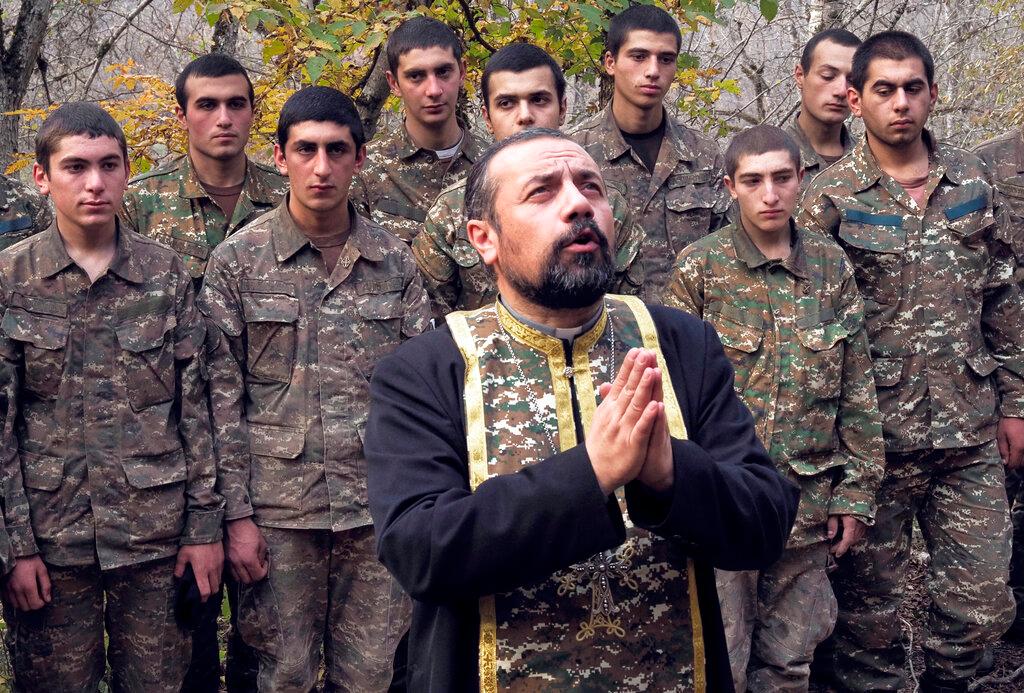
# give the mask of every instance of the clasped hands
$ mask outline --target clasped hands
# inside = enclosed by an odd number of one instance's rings
[[[607,495],[635,479],[656,492],[671,489],[674,477],[673,461],[667,417],[663,400],[663,380],[655,352],[647,349],[634,348],[629,351],[613,383],[604,383],[599,388],[600,400],[584,443],[601,491]]]

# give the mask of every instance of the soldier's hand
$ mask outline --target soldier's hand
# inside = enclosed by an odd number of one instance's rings
[[[636,480],[656,491],[666,491],[672,487],[675,473],[668,424],[667,413],[663,405],[663,381],[659,380],[652,396],[654,400],[662,404],[649,440],[646,459]]]
[[[827,522],[827,538],[832,543],[836,538],[840,522],[842,526],[842,532],[839,540],[834,542],[830,552],[837,558],[841,557],[851,548],[863,540],[867,528],[865,524],[852,515],[829,515]]]
[[[8,600],[20,611],[30,611],[40,609],[51,601],[51,587],[46,566],[40,556],[36,555],[16,559],[14,568],[7,580],[5,587]]]
[[[174,574],[176,578],[181,578],[187,565],[191,563],[202,602],[206,602],[208,598],[219,590],[224,560],[223,544],[219,541],[206,544],[184,545],[179,548]]]
[[[269,569],[267,544],[260,530],[250,516],[227,522],[227,533],[226,542],[229,565],[235,579],[244,584],[250,584],[263,580]]]
[[[1019,468],[1024,462],[1024,419],[1009,417],[1004,417],[999,420],[997,431],[997,442],[1000,455],[1004,464],[1011,469]]]
[[[637,477],[646,459],[651,434],[663,405],[652,397],[660,381],[661,375],[653,352],[645,349],[630,349],[613,384],[603,383],[599,389],[602,400],[595,411],[590,430],[586,435],[585,446],[600,487],[606,495]]]

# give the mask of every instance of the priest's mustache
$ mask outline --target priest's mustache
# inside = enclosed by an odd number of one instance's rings
[[[594,236],[594,241],[599,244],[599,249],[603,250],[607,250],[609,246],[608,240],[606,236],[599,227],[593,217],[578,217],[572,223],[570,227],[558,240],[556,246],[557,250],[559,251],[575,243],[585,232],[591,232]]]

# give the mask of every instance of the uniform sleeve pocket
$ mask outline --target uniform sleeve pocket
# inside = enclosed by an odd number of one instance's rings
[[[305,435],[302,430],[278,425],[249,423],[250,450],[252,454],[287,459],[294,459],[300,456],[304,447]]]
[[[21,461],[22,474],[24,486],[27,488],[52,492],[58,490],[63,479],[63,460],[57,457],[30,452],[22,450],[19,454]]]
[[[806,348],[814,352],[824,351],[832,348],[840,341],[849,336],[849,329],[840,322],[828,322],[805,327],[797,327],[795,331],[801,344]]]
[[[984,378],[990,376],[1000,365],[998,361],[985,349],[981,349],[965,357],[966,362],[972,371],[978,376]]]
[[[879,357],[872,359],[872,368],[876,386],[881,387],[892,387],[899,383],[902,375],[903,359],[899,357]]]
[[[476,250],[467,240],[459,239],[454,244],[451,249],[451,256],[458,265],[463,268],[469,268],[480,264],[481,260],[479,253]]]
[[[122,467],[129,485],[136,489],[148,489],[185,481],[187,477],[187,470],[183,451],[176,450],[162,455],[129,457],[122,459]]]

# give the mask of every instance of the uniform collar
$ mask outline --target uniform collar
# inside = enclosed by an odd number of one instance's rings
[[[736,257],[743,262],[751,269],[756,269],[772,262],[776,262],[791,273],[800,278],[808,278],[807,264],[802,235],[790,218],[791,242],[791,252],[786,258],[780,261],[768,259],[754,243],[742,226],[741,221],[729,226]]]
[[[404,161],[412,158],[422,152],[434,155],[433,151],[420,147],[414,143],[403,120],[401,127],[392,135],[391,145],[393,149],[395,157]],[[459,145],[459,149],[454,158],[463,156],[471,163],[475,162],[482,152],[483,148],[482,143],[472,133],[468,127],[462,127],[463,136]]]
[[[826,163],[822,156],[814,149],[799,122],[800,111],[798,111],[791,123],[789,131],[800,149],[804,168],[814,165],[824,168]],[[849,152],[853,143],[848,129],[844,123],[841,127],[840,139],[844,154]]]
[[[947,148],[940,146],[928,129],[922,131],[923,138],[929,153],[929,175],[944,176],[955,185],[961,185],[964,175],[959,161],[951,157]],[[860,187],[853,192],[861,192],[878,183],[884,173],[880,168],[868,144],[868,138],[866,134],[852,150],[853,171],[857,177]]]
[[[604,148],[607,161],[610,162],[628,153],[630,149],[623,136],[621,131],[614,118],[611,100],[604,109],[604,116],[600,126],[605,141],[608,146]],[[663,106],[663,118],[665,125],[665,131],[663,146],[668,143],[670,150],[670,156],[675,160],[690,162],[695,161],[695,155],[684,140],[682,128],[672,119]]]
[[[273,212],[273,216],[269,221],[275,256],[278,261],[283,263],[311,242],[298,228],[288,210],[289,192]],[[367,220],[357,214],[350,200],[348,207],[351,224],[351,232],[345,245],[354,248],[360,256],[370,261],[380,261],[384,257],[379,245],[370,237]]]
[[[247,197],[253,202],[266,205],[273,204],[276,200],[272,188],[263,179],[262,173],[256,164],[246,157],[246,172],[242,192]],[[180,160],[179,169],[181,181],[180,190],[180,196],[187,199],[197,199],[210,198],[209,194],[204,188],[197,176],[189,156],[185,154]]]
[[[55,221],[41,234],[41,241],[38,245],[37,265],[40,269],[42,277],[51,277],[71,266],[76,264],[68,253]],[[120,221],[115,216],[115,223],[117,227],[115,252],[107,271],[117,275],[128,282],[141,283],[145,279],[135,251],[136,239],[132,238],[131,233],[120,225]]]

